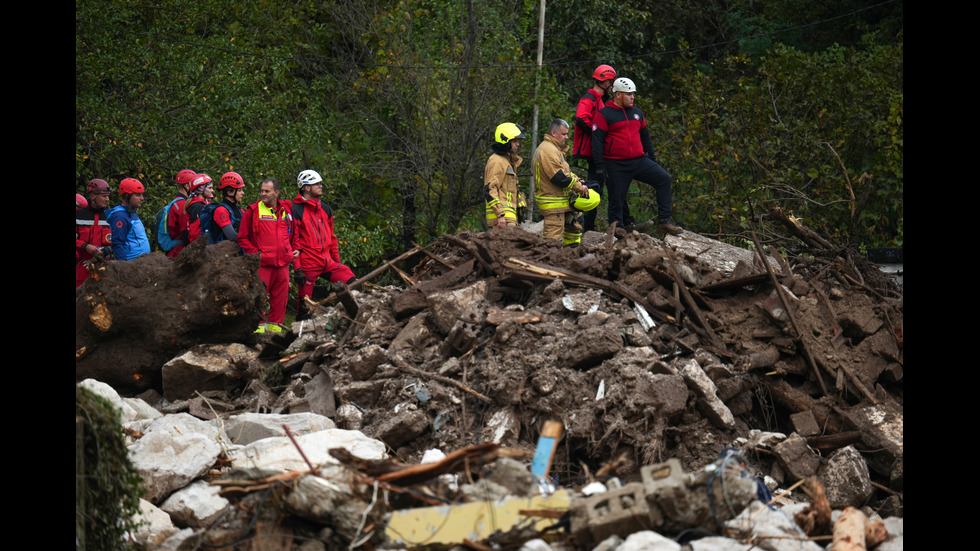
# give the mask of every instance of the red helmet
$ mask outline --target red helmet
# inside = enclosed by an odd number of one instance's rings
[[[244,180],[237,172],[226,172],[220,179],[219,186],[219,190],[222,190],[228,187],[236,188],[236,189],[244,187]]]
[[[119,187],[120,195],[131,194],[137,194],[144,193],[145,189],[143,184],[139,180],[132,178],[126,178],[121,181]]]
[[[209,175],[201,173],[202,174],[197,174],[193,181],[191,182],[191,186],[190,191],[193,193],[200,189],[208,184],[212,183],[212,179]]]
[[[593,74],[593,78],[598,81],[603,81],[610,80],[616,78],[617,74],[614,68],[609,65],[604,64],[599,66],[595,69]]]
[[[76,193],[76,208],[86,207],[88,206],[88,202],[85,197],[80,194]]]
[[[188,169],[183,169],[177,173],[175,180],[178,185],[180,185],[192,183],[197,175],[195,171]]]
[[[110,189],[109,184],[105,180],[99,179],[93,179],[88,183],[87,190],[88,194],[110,194]]]

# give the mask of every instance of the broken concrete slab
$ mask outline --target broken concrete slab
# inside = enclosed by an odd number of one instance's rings
[[[336,429],[328,429],[309,434],[297,436],[295,445],[288,437],[276,437],[259,440],[233,451],[229,456],[232,466],[236,468],[248,468],[271,469],[285,471],[306,471],[310,468],[306,461],[307,458],[314,466],[339,465],[338,461],[328,453],[331,448],[344,448],[358,458],[380,460],[386,456],[386,445],[378,440],[369,438],[359,431]],[[297,451],[297,445],[302,449],[306,459]]]
[[[776,445],[773,450],[781,467],[788,476],[788,482],[797,481],[815,475],[821,464],[819,456],[808,446],[806,439],[794,433],[788,436],[784,441]]]
[[[286,425],[294,435],[302,435],[336,428],[335,424],[330,418],[313,413],[277,414],[260,414],[251,412],[231,416],[223,422],[224,432],[232,443],[239,445],[246,445],[266,438],[287,436],[283,426]]]
[[[196,392],[212,390],[223,390],[239,386],[250,361],[258,357],[258,351],[239,343],[230,344],[198,345],[173,358],[162,366],[163,392],[165,399],[172,401],[193,398]]]

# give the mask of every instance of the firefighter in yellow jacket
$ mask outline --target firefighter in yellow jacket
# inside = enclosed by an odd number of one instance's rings
[[[492,146],[493,154],[489,157],[485,169],[484,186],[486,205],[486,218],[488,229],[501,228],[507,225],[518,225],[517,211],[520,199],[518,179],[516,169],[522,162],[522,158],[516,154],[522,139],[526,138],[521,126],[507,122],[497,126],[494,133],[495,142]]]
[[[535,191],[535,200],[544,220],[543,239],[561,239],[565,245],[577,246],[581,241],[582,227],[578,211],[594,209],[598,205],[599,195],[597,191],[591,190],[571,171],[565,155],[568,151],[569,124],[561,119],[555,119],[551,123],[542,143],[538,146],[533,155],[532,162]]]

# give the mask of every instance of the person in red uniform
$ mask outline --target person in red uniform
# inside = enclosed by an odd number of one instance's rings
[[[299,251],[294,251],[291,244],[292,221],[291,202],[279,199],[280,185],[276,178],[268,178],[260,184],[260,194],[261,200],[250,206],[244,212],[237,238],[237,242],[245,254],[261,254],[258,276],[266,284],[269,306],[265,323],[260,324],[256,332],[274,331],[281,332],[288,298],[289,284],[289,265],[298,255]]]
[[[213,186],[213,180],[209,175],[201,173],[197,175],[191,185],[187,203],[186,212],[188,219],[188,241],[192,242],[201,236],[200,219],[200,215],[203,208],[207,205],[211,203],[214,197]]]
[[[297,197],[292,201],[292,212],[293,222],[292,245],[294,250],[299,251],[299,255],[293,263],[295,280],[298,288],[297,320],[307,319],[310,313],[305,304],[305,298],[311,296],[316,280],[321,277],[333,283],[338,282],[351,283],[356,278],[350,268],[340,262],[338,239],[334,232],[334,219],[330,206],[321,200],[323,193],[323,181],[318,172],[311,170],[304,170],[298,175],[297,182],[299,189]]]
[[[603,192],[601,184],[596,183],[596,166],[593,159],[592,146],[592,126],[596,113],[603,108],[613,81],[617,75],[613,67],[604,64],[598,66],[593,73],[593,85],[582,97],[579,101],[576,109],[572,153],[574,159],[585,160],[587,167],[587,176],[586,181],[596,189],[601,195]],[[595,227],[595,221],[598,209],[584,212],[583,231],[593,231]]]
[[[175,179],[178,189],[178,194],[174,199],[167,214],[167,232],[171,239],[178,244],[165,253],[167,257],[176,257],[183,248],[190,243],[189,234],[189,218],[186,211],[188,205],[187,201],[192,183],[197,176],[196,171],[185,169],[178,172]]]
[[[96,256],[101,257],[103,248],[111,245],[111,230],[108,224],[105,210],[108,206],[110,190],[109,184],[101,179],[93,179],[87,184],[88,206],[76,208],[76,287],[80,286],[89,276],[87,262]]]
[[[661,165],[657,163],[644,113],[635,104],[636,87],[631,79],[621,77],[616,79],[612,86],[613,100],[597,113],[593,126],[593,155],[597,168],[598,180],[608,185],[608,219],[610,224],[617,223],[619,227],[629,228],[634,225],[627,209],[627,192],[633,180],[638,180],[655,188],[658,211],[658,231],[678,236],[684,230],[672,221],[672,200],[671,177]]]
[[[219,190],[224,198],[214,209],[210,227],[206,230],[212,235],[208,238],[213,243],[223,240],[237,240],[243,213],[240,206],[244,195],[244,180],[237,172],[227,172],[219,179]],[[203,233],[205,228],[200,228]]]

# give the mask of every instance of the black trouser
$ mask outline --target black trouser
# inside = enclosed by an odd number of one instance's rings
[[[620,226],[630,225],[635,222],[630,215],[627,202],[627,194],[630,184],[634,179],[652,186],[655,190],[658,207],[658,221],[665,221],[670,219],[672,206],[671,177],[661,166],[646,156],[625,160],[605,159],[606,184],[609,191],[607,204],[609,223],[618,222]]]

